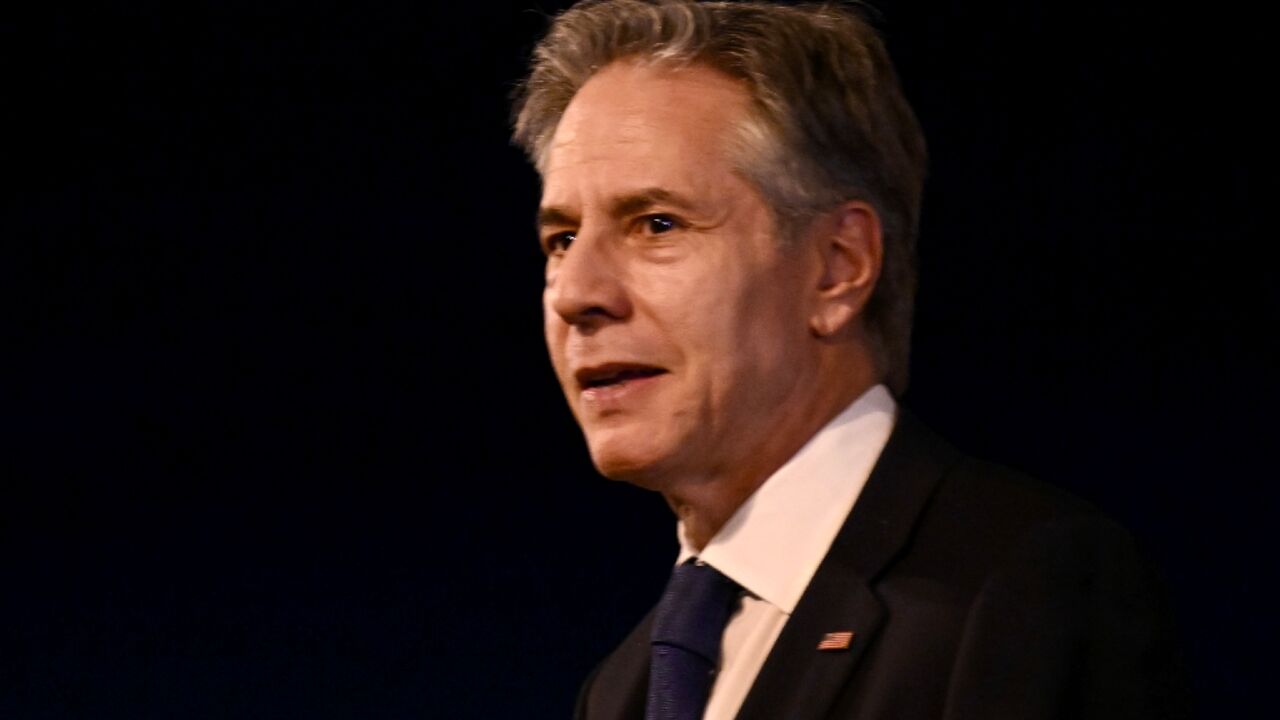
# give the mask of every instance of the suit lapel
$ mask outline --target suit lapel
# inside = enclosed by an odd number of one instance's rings
[[[739,713],[738,720],[767,720],[780,717],[799,720],[823,718],[880,628],[884,618],[884,608],[871,589],[871,584],[909,539],[914,524],[946,467],[956,460],[958,453],[930,432],[904,409],[900,409],[895,429],[860,496],[771,651]],[[848,650],[818,650],[818,645],[828,632],[854,632]]]
[[[737,716],[738,720],[766,720],[784,717],[793,720],[821,717],[856,665],[868,643],[880,627],[884,612],[880,603],[861,581],[849,574],[819,571],[781,633]],[[854,635],[848,650],[819,651],[817,646],[827,632],[853,631]]]
[[[617,649],[603,661],[584,691],[583,701],[579,705],[578,720],[643,720],[647,696],[650,655],[650,639],[653,616],[652,610],[632,631]]]

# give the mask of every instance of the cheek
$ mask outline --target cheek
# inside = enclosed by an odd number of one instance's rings
[[[744,381],[750,381],[756,364],[755,323],[739,294],[721,283],[714,286],[703,286],[702,291],[691,294],[685,301],[673,307],[668,327],[695,383],[704,388],[712,405],[722,404],[724,394],[733,392],[734,387]]]
[[[806,325],[797,300],[799,288],[789,287],[780,276],[761,277],[733,297],[726,297],[719,310],[711,310],[718,315],[708,330],[718,334],[715,344],[709,349],[719,355],[710,359],[720,373],[731,376],[730,380],[739,390],[751,395],[789,376],[795,369],[796,354],[804,346]]]

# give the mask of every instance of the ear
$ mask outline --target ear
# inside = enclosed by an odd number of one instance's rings
[[[881,224],[877,211],[865,201],[848,201],[824,216],[813,227],[822,270],[817,291],[817,300],[810,318],[811,331],[818,337],[831,337],[848,329],[864,308],[874,289],[881,269],[883,254],[883,241]]]

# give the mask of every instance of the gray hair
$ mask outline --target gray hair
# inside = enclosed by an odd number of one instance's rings
[[[534,51],[531,72],[514,97],[514,138],[541,172],[555,128],[574,95],[596,71],[619,59],[674,65],[702,64],[744,81],[752,101],[752,114],[735,137],[739,171],[761,191],[771,207],[783,239],[794,237],[821,213],[853,198],[875,206],[883,224],[884,252],[881,276],[863,313],[878,369],[893,392],[901,394],[907,386],[912,310],[916,285],[915,248],[926,161],[925,143],[918,123],[902,93],[893,66],[875,30],[853,10],[833,4],[774,5],[763,2],[695,2],[691,0],[584,0],[558,16]]]

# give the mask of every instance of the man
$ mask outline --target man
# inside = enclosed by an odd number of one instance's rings
[[[661,493],[677,515],[681,551],[667,591],[656,608],[586,682],[577,711],[580,718],[922,718],[1163,717],[1182,711],[1170,691],[1176,675],[1150,583],[1127,535],[1082,503],[1005,470],[965,458],[914,420],[893,398],[905,389],[914,277],[912,263],[925,161],[924,141],[879,39],[858,16],[840,7],[610,0],[582,3],[559,17],[539,47],[517,105],[516,139],[528,152],[544,180],[538,231],[546,255],[545,332],[553,364],[599,472]]]

